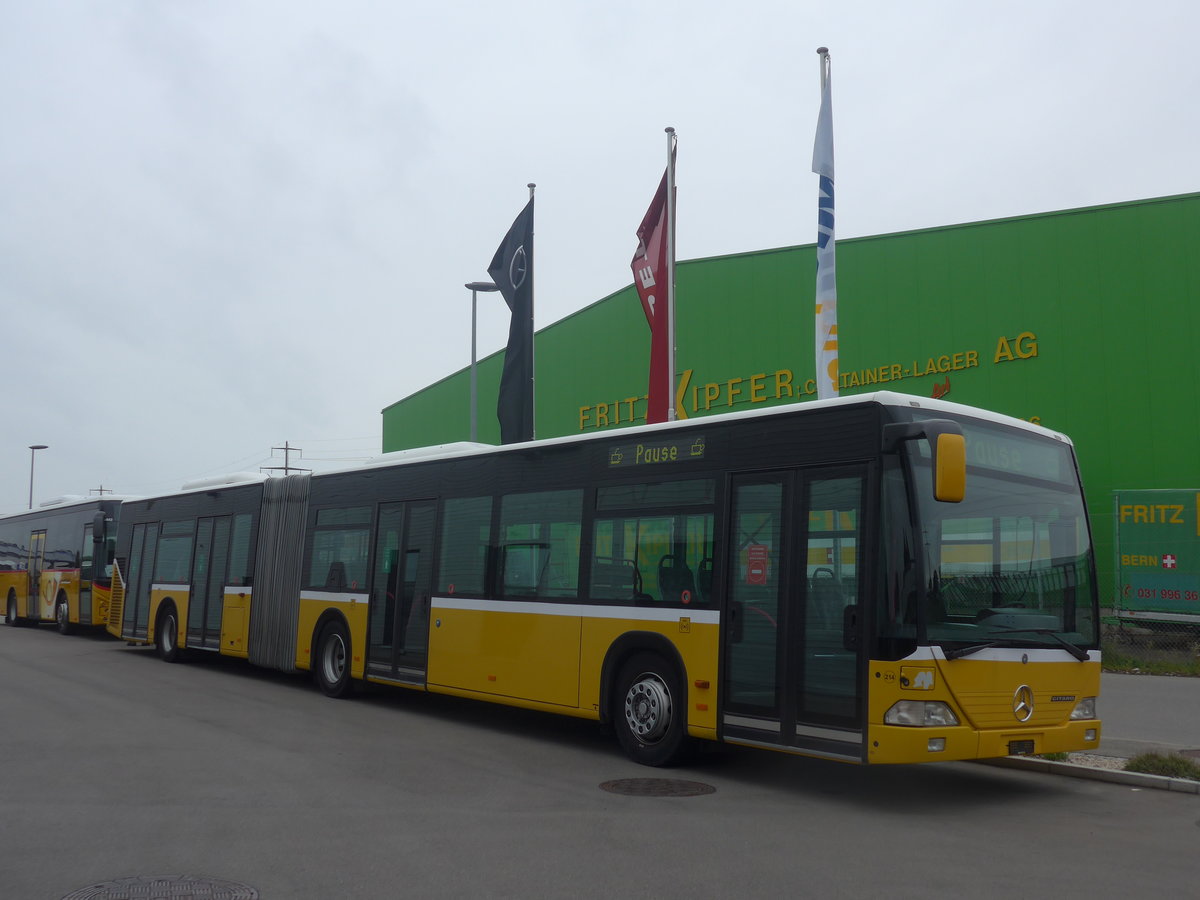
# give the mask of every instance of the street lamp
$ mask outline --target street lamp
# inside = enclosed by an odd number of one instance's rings
[[[477,395],[476,350],[477,292],[495,292],[499,290],[498,286],[491,282],[473,282],[463,285],[471,291],[472,299],[470,385],[470,440],[474,443],[477,439]]]
[[[34,462],[36,451],[40,450],[47,449],[49,445],[39,444],[29,445],[31,452],[30,480],[29,493],[29,509],[33,509],[32,508],[34,473]]]

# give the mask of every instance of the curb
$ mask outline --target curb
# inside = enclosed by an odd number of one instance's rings
[[[1106,782],[1127,785],[1133,787],[1166,790],[1200,795],[1200,781],[1109,769],[1103,769],[1030,757],[1018,757],[1010,756],[978,761],[982,764]]]

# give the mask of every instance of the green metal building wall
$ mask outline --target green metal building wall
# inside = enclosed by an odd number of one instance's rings
[[[1104,594],[1111,590],[1113,565],[1112,490],[1200,487],[1200,193],[838,241],[839,347],[843,396],[880,389],[945,398],[1039,422],[1073,437],[1087,490]],[[677,355],[683,411],[690,417],[812,398],[814,245],[679,262],[677,270]],[[536,424],[539,439],[643,422],[649,333],[631,285],[542,330],[536,335]],[[464,369],[383,410],[383,450],[389,451],[468,438],[469,374]],[[500,352],[479,362],[479,440],[498,443],[495,400],[502,357]]]

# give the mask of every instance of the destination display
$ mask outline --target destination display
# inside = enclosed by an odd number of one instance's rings
[[[631,442],[610,446],[608,452],[608,463],[610,468],[624,467],[623,468],[703,459],[705,450],[705,440],[702,435],[684,437],[662,441]]]

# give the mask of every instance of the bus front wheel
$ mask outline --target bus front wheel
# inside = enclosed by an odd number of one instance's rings
[[[614,696],[615,706],[612,717],[621,746],[630,758],[639,763],[651,766],[666,766],[680,761],[687,751],[689,742],[686,730],[685,695],[680,677],[675,668],[654,653],[642,652],[633,656],[622,666]]]
[[[353,690],[350,667],[350,639],[345,627],[340,621],[333,620],[327,623],[321,631],[317,643],[315,674],[318,683],[323,693],[332,698],[342,698],[350,695]]]
[[[17,613],[17,601],[15,595],[10,594],[7,600],[5,620],[5,624],[11,627],[15,627],[19,625],[19,619]]]

